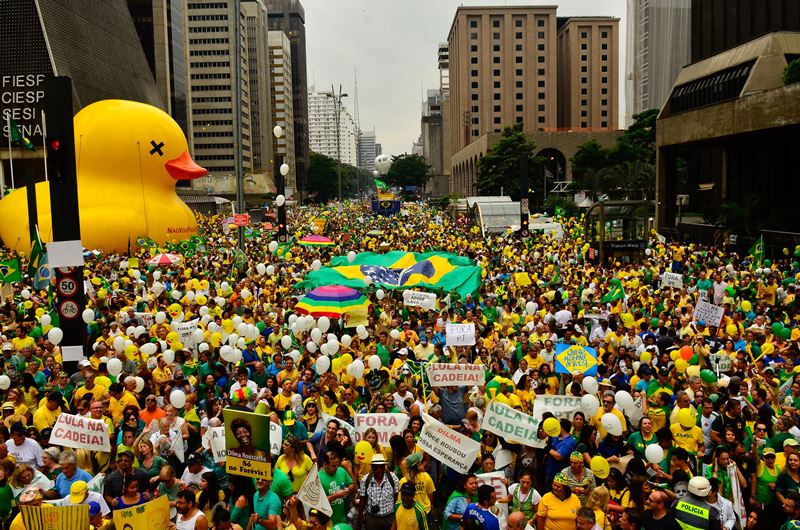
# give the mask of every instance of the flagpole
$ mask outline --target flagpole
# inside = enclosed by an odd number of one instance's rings
[[[7,114],[6,119],[7,117],[8,135],[8,143],[9,157],[11,176],[11,185],[12,189],[15,188],[13,161],[11,142],[11,134],[12,136],[11,127],[11,121],[10,114]]]
[[[42,116],[43,138],[44,162],[44,167],[45,181],[48,182],[48,174],[47,153],[47,142],[46,137],[47,133],[46,124],[46,118],[44,110],[42,110]]]

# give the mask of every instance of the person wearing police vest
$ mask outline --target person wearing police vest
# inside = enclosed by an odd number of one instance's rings
[[[718,510],[709,504],[706,500],[711,488],[709,481],[705,477],[695,476],[688,483],[688,494],[684,497],[675,501],[673,508],[676,520],[683,530],[721,530]]]

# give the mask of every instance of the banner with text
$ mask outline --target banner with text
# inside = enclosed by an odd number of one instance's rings
[[[220,463],[224,462],[226,457],[225,432],[224,427],[209,427],[206,431],[202,438],[202,447],[212,452],[215,462]]]
[[[476,344],[475,327],[473,323],[465,324],[460,324],[448,323],[446,326],[446,346],[470,346]]]
[[[573,375],[576,372],[586,375],[594,376],[597,375],[597,352],[594,348],[577,345],[561,344],[556,344],[555,367],[555,372],[557,373]]]
[[[572,396],[560,395],[538,395],[534,401],[533,416],[540,419],[545,412],[550,412],[558,419],[567,419],[572,421],[574,413],[581,409],[581,398]]]
[[[680,273],[664,272],[662,274],[660,287],[663,289],[667,287],[679,289],[683,287],[683,277]]]
[[[403,302],[405,306],[426,307],[434,308],[437,297],[435,293],[431,293],[419,291],[407,290],[403,292]]]
[[[697,303],[694,310],[693,317],[694,321],[704,321],[706,325],[719,326],[724,315],[724,307],[711,304],[702,300]]]
[[[260,478],[271,479],[270,443],[271,433],[269,416],[225,408],[223,412],[227,455],[226,462],[226,471],[231,474]]]
[[[61,413],[58,418],[52,430],[50,440],[50,444],[74,448],[83,448],[89,451],[109,452],[111,449],[107,424],[102,420],[97,420],[76,415]]]
[[[407,428],[410,418],[407,414],[399,413],[372,413],[368,414],[356,414],[355,419],[355,429],[356,433],[353,442],[357,443],[362,440],[367,429],[372,428],[376,430],[378,437],[378,443],[383,446],[389,446],[389,439],[395,435],[402,435],[403,431]]]
[[[27,530],[70,530],[85,529],[89,528],[89,514],[88,505],[82,505],[62,506],[54,506],[50,505],[42,506],[20,506],[21,517],[23,526],[19,526],[13,525],[8,528],[23,528]]]
[[[499,471],[479,474],[476,475],[478,486],[485,485],[489,485],[494,488],[498,499],[504,498],[508,496],[508,490],[505,484],[507,481],[504,472]],[[498,502],[495,506],[500,510],[496,515],[498,519],[501,528],[506,528],[506,523],[508,516],[508,503],[502,503]]]
[[[481,386],[485,385],[485,369],[484,365],[468,364],[436,363],[429,363],[427,366],[427,374],[430,385],[434,387],[449,386]]]
[[[532,417],[504,404],[493,401],[489,403],[481,425],[482,429],[503,437],[507,440],[538,448],[544,447],[544,440],[539,440],[537,435],[540,422],[540,418]]]
[[[115,527],[119,530],[124,530],[128,528],[136,529],[159,530],[167,530],[170,526],[170,506],[168,497],[164,495],[143,504],[123,509],[118,508],[113,511],[113,518]]]
[[[332,507],[322,487],[316,462],[298,491],[297,496],[308,513],[312,509],[316,509],[330,517],[332,514]]]
[[[426,415],[424,419],[425,423],[420,434],[417,444],[425,452],[442,463],[464,474],[468,473],[475,461],[480,451],[480,444],[474,440],[451,429],[434,419]]]
[[[179,335],[179,339],[186,349],[194,349],[196,346],[193,334],[197,327],[200,319],[194,319],[188,322],[172,323],[171,326],[175,332]]]

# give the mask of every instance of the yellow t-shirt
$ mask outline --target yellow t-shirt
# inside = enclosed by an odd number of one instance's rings
[[[85,386],[81,387],[76,390],[73,396],[73,402],[77,401],[83,398],[86,394],[90,394],[93,398],[93,400],[98,401],[102,400],[103,395],[107,392],[107,388],[95,383],[94,389],[88,390]]]
[[[119,424],[122,419],[122,415],[125,408],[132,405],[138,409],[139,407],[138,402],[135,396],[126,390],[118,401],[115,397],[111,397],[109,404],[109,412],[111,412],[114,423]]]
[[[45,406],[40,406],[33,415],[33,425],[40,431],[46,428],[52,428],[61,412],[60,408],[56,409],[56,411],[51,411]]]
[[[436,490],[435,486],[431,478],[427,472],[422,472],[417,474],[417,479],[415,483],[416,494],[415,495],[415,501],[422,505],[426,513],[430,513],[431,509],[431,501],[428,495],[432,495]],[[398,500],[400,500],[399,492],[403,484],[409,481],[404,476],[400,481],[398,487]]]
[[[597,414],[593,416],[590,423],[596,428],[599,434],[599,438],[602,439],[608,434],[608,431],[604,428],[602,424],[601,419],[604,413],[602,406]],[[625,431],[627,430],[627,424],[624,416],[620,410],[613,408],[611,412],[613,414],[619,419],[622,426],[622,430]]]
[[[29,336],[28,336],[23,339],[17,338],[13,338],[11,341],[13,349],[18,352],[27,347],[31,348],[35,348],[35,339]]]
[[[697,454],[699,445],[704,443],[704,437],[700,427],[694,426],[688,430],[684,430],[680,424],[674,424],[670,427],[676,446],[686,449],[691,454]]]
[[[537,515],[545,518],[545,526],[542,530],[574,530],[577,510],[582,506],[577,496],[573,494],[563,501],[559,499],[551,492],[544,495],[538,506]]]

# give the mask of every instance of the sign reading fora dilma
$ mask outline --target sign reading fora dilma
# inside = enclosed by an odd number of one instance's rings
[[[0,128],[3,146],[7,146],[9,132],[8,125],[9,118],[15,122],[24,136],[37,146],[41,146],[43,142],[42,112],[44,105],[44,94],[43,89],[45,77],[54,75],[53,69],[36,4],[33,0],[1,0],[0,5]]]

